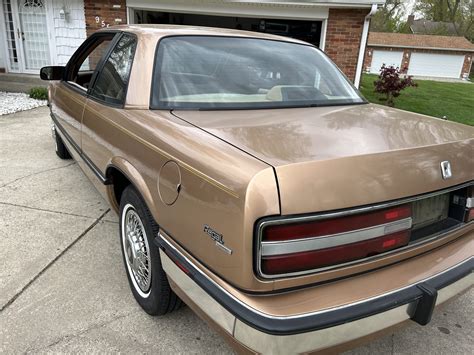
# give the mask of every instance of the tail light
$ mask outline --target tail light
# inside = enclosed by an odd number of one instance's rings
[[[410,239],[410,230],[412,226],[412,213],[410,204],[371,212],[328,219],[307,221],[303,219],[299,222],[288,221],[284,224],[279,220],[276,225],[271,222],[262,224],[260,230],[260,270],[262,274],[272,276],[292,273],[326,267],[368,257],[407,245]]]
[[[474,220],[474,209],[472,206],[469,210],[468,214],[467,215],[466,222],[470,222],[470,221]]]

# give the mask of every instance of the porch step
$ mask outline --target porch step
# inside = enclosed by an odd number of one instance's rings
[[[0,73],[0,91],[15,92],[29,92],[30,89],[34,87],[47,87],[47,82],[40,79],[38,75],[15,74],[9,73],[8,74]]]

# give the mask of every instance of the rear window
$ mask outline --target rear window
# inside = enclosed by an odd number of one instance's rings
[[[162,39],[159,44],[155,65],[151,105],[151,109],[178,109],[182,108],[201,109],[240,109],[323,106],[364,103],[366,102],[347,79],[325,55],[313,46],[261,39],[208,36],[177,36]]]

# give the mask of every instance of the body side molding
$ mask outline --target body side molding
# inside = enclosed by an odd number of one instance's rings
[[[111,182],[100,170],[92,161],[86,154],[84,154],[82,150],[77,144],[69,135],[58,121],[58,120],[52,112],[51,117],[55,125],[58,130],[83,160],[101,182],[101,183],[108,186]]]

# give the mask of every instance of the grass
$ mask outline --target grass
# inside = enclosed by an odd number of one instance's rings
[[[401,109],[414,112],[441,118],[445,117],[449,120],[474,126],[474,84],[443,82],[420,80],[414,80],[419,86],[414,88],[408,88],[402,91],[400,96],[395,99],[395,107]],[[379,104],[386,104],[378,99],[382,96],[374,92],[374,87],[373,82],[377,79],[377,75],[364,74],[362,78],[360,90],[368,101]]]

